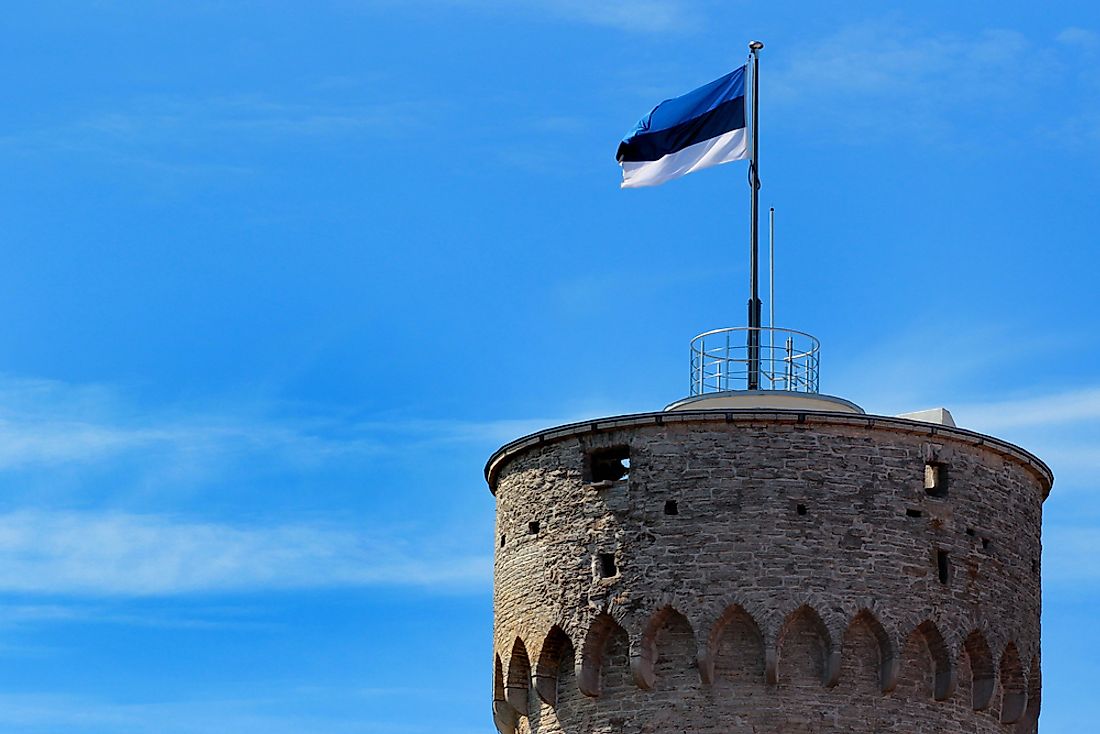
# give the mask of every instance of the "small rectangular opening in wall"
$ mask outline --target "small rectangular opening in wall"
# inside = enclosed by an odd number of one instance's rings
[[[987,551],[990,549],[991,543],[990,539],[987,537],[982,537],[981,540],[982,549]]]
[[[950,577],[950,564],[947,550],[937,549],[937,563],[938,577],[941,584],[948,584]]]
[[[678,515],[678,505],[677,501],[673,500],[666,500],[664,506],[664,515]]]
[[[947,497],[947,466],[943,464],[934,462],[927,462],[925,468],[925,478],[924,485],[926,493],[930,496],[935,497]]]
[[[966,528],[965,532],[967,536],[971,537],[975,537],[976,533],[976,531],[972,528]]]
[[[796,511],[797,515],[801,516],[805,516],[808,511],[806,505],[800,503],[796,505]]]
[[[610,553],[600,553],[598,557],[600,578],[612,578],[618,574],[617,566],[615,560],[614,554]]]
[[[914,518],[920,518],[923,516],[923,512],[918,509],[907,509],[906,512],[907,517]]]
[[[608,448],[594,449],[588,453],[587,458],[588,480],[593,483],[610,481],[611,482],[628,479],[630,470],[630,452],[628,446],[617,446]]]
[[[506,535],[502,534],[500,537],[500,547],[505,547],[506,541]]]
[[[529,534],[538,534],[540,531],[540,522],[536,520],[528,523],[528,530]]]

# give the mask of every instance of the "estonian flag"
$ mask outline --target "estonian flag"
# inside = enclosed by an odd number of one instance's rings
[[[746,66],[742,66],[724,77],[679,97],[662,102],[643,118],[620,144],[616,156],[623,170],[622,188],[653,186],[694,171],[730,161],[748,158],[745,105],[745,86]]]

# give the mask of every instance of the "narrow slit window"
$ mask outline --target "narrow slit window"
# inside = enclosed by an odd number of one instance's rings
[[[923,516],[923,512],[918,509],[907,509],[906,512],[907,517],[914,518],[920,518]]]
[[[678,505],[677,501],[673,500],[666,500],[664,507],[664,514],[673,516],[678,515]]]
[[[991,542],[988,537],[982,537],[981,540],[982,549],[988,551],[990,548]]]
[[[947,466],[943,464],[934,462],[930,462],[925,465],[925,473],[924,486],[926,493],[930,496],[940,498],[946,497],[948,488],[947,483]]]
[[[501,548],[505,547],[506,543],[506,535],[502,534],[500,537],[500,546]]]
[[[950,579],[950,562],[947,550],[938,549],[936,554],[937,558],[937,563],[938,577],[941,584],[948,584]]]
[[[796,504],[796,511],[797,515],[802,516],[806,516],[808,511],[805,504]]]
[[[618,575],[618,571],[615,559],[614,554],[610,553],[601,553],[598,558],[599,564],[600,578],[611,578]]]
[[[630,471],[630,457],[629,446],[617,446],[594,450],[588,454],[588,464],[590,481],[594,483],[605,482],[613,482],[628,479]]]
[[[540,531],[540,522],[536,520],[528,523],[528,530],[529,534],[537,535]]]

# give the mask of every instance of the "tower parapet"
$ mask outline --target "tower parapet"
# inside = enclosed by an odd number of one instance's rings
[[[504,734],[804,732],[1036,732],[1040,694],[1040,532],[1042,504],[1052,485],[1052,473],[1038,458],[1011,444],[960,428],[852,411],[761,407],[694,410],[685,405],[671,411],[622,416],[553,428],[508,444],[493,455],[485,470],[498,505],[494,597],[494,718]]]

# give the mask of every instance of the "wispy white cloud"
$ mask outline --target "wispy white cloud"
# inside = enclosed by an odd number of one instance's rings
[[[381,442],[398,444],[407,448],[418,448],[425,445],[454,444],[501,444],[522,436],[572,420],[563,420],[531,418],[527,419],[508,419],[477,421],[466,420],[422,419],[386,421],[382,420],[362,422],[356,425],[356,430],[375,437]]]
[[[1096,34],[1084,28],[1069,28],[1056,35],[1057,44],[1013,29],[993,28],[974,34],[927,32],[898,20],[852,24],[814,43],[799,45],[769,76],[769,88],[763,102],[802,111],[805,115],[789,114],[779,117],[805,126],[807,133],[825,134],[855,143],[903,136],[911,140],[933,141],[940,145],[972,143],[971,127],[988,135],[988,126],[972,124],[977,117],[1005,123],[1000,126],[1006,135],[1035,136],[1052,115],[1068,117],[1065,110],[1055,109],[1044,96],[1054,78],[1069,84],[1089,74],[1094,65],[1081,53],[1092,48]],[[1040,106],[1045,115],[1029,124],[1021,124],[1021,111]],[[1095,104],[1083,98],[1083,114],[1095,110]]]
[[[72,384],[61,381],[0,376],[0,471],[45,465],[52,466],[113,461],[135,452],[150,458],[183,458],[192,463],[215,460],[219,457],[266,454],[277,455],[283,463],[312,463],[341,457],[368,456],[384,449],[366,433],[325,421],[271,415],[282,406],[272,403],[242,404],[215,409],[198,405],[146,407],[138,405],[123,390],[107,385]]]
[[[1092,492],[1100,488],[1094,480],[1100,468],[1100,384],[1087,382],[1068,389],[1058,389],[1050,383],[1025,387],[1017,382],[1008,386],[1002,376],[1005,365],[1021,364],[1037,347],[1052,355],[1063,349],[1059,336],[1052,332],[1023,341],[995,326],[970,324],[945,330],[937,326],[903,329],[893,338],[853,352],[832,374],[828,390],[854,399],[871,413],[891,415],[940,406],[949,408],[959,426],[1011,441],[1034,453],[1052,468],[1056,477],[1056,492]],[[990,398],[1003,390],[1004,398]],[[986,399],[974,400],[976,393]]]
[[[1051,126],[1044,131],[1047,139],[1057,141],[1061,144],[1076,148],[1087,149],[1100,145],[1100,111],[1086,111],[1070,116],[1059,124]]]
[[[114,625],[130,627],[193,630],[246,630],[269,629],[279,626],[265,617],[264,608],[248,606],[196,606],[192,604],[165,608],[159,599],[156,606],[149,608],[133,603],[132,599],[113,599],[108,603],[102,599],[68,599],[63,603],[50,602],[28,603],[8,598],[0,608],[0,630],[16,630],[47,625]],[[21,652],[35,654],[38,648],[23,648]]]
[[[345,522],[210,521],[185,497],[238,480],[251,481],[288,472],[326,478],[334,469],[363,471],[368,462],[436,446],[477,447],[477,451],[541,427],[544,421],[354,420],[346,416],[309,417],[277,403],[260,401],[242,405],[143,407],[112,387],[6,377],[0,380],[0,472],[14,485],[6,497],[7,514],[0,514],[0,593],[107,595],[154,595],[382,585],[453,591],[484,588],[490,568],[489,554],[446,545],[446,534],[414,527],[365,532]],[[178,506],[191,508],[185,517],[147,509]],[[46,617],[71,611],[40,607],[30,612]],[[52,507],[97,507],[112,510],[52,511]],[[77,477],[76,487],[56,487],[58,478]],[[145,512],[122,512],[136,497]],[[28,482],[42,490],[31,494],[18,488]],[[0,614],[0,625],[15,621]],[[332,517],[331,507],[319,517]]]
[[[945,330],[940,324],[924,322],[897,328],[837,350],[847,358],[830,367],[828,390],[855,400],[868,410],[883,414],[896,414],[945,404],[954,411],[954,398],[997,365],[1010,363],[1019,356],[1022,347],[1019,339],[1009,338],[1010,334],[1000,326],[975,323],[960,325]]]
[[[585,0],[403,0],[402,7],[433,6],[449,6],[496,14],[521,14],[542,19],[549,19],[615,29],[635,33],[662,33],[691,30],[697,27],[703,14],[703,0],[599,0],[594,2]],[[393,6],[395,0],[357,0],[370,6]]]
[[[603,0],[597,3],[586,0],[524,0],[520,3],[564,19],[635,32],[663,32],[683,30],[693,27],[697,21],[697,7],[683,0]]]
[[[329,734],[424,734],[440,730],[435,723],[409,720],[399,716],[384,720],[364,717],[357,707],[352,714],[344,713],[355,698],[354,692],[331,691],[310,698],[312,714],[287,705],[287,701],[301,699],[299,691],[277,689],[249,698],[212,697],[193,700],[181,699],[166,695],[154,701],[128,700],[126,696],[104,697],[29,692],[0,695],[0,730],[32,734],[62,732],[82,734],[148,734],[197,734],[201,732],[231,732],[235,734],[299,734],[303,732],[325,732]],[[447,730],[456,734],[481,734],[483,728],[471,729],[458,726]]]
[[[483,420],[421,420],[375,421],[358,424],[356,428],[380,441],[387,437],[398,440],[404,446],[421,446],[425,444],[462,443],[477,444],[483,447],[495,447],[541,430],[572,423],[594,419],[650,410],[652,406],[629,406],[623,403],[601,403],[587,405],[553,417]]]
[[[954,97],[972,94],[1007,93],[1018,87],[1018,77],[1004,77],[1002,73],[1011,67],[1018,67],[1022,56],[1032,44],[1024,34],[1011,30],[988,30],[971,37],[954,34],[922,34],[899,23],[875,22],[847,26],[829,37],[794,50],[789,63],[784,64],[773,82],[785,95],[868,93],[901,97],[918,96],[934,91]]]
[[[1084,422],[1100,422],[1100,387],[1086,386],[1080,388],[1058,393],[987,403],[956,406],[955,411],[960,417],[964,417],[968,425],[979,426],[990,432],[1013,428],[1076,424]]]
[[[252,161],[240,153],[266,145],[282,145],[293,139],[299,144],[339,141],[344,144],[368,133],[373,139],[401,137],[410,133],[432,116],[423,113],[431,104],[389,101],[360,105],[275,100],[257,93],[220,96],[193,97],[167,95],[138,97],[120,102],[114,107],[88,111],[81,116],[38,127],[0,132],[0,151],[19,156],[58,155],[103,160],[117,167],[138,169],[150,174],[168,177],[214,174],[238,177],[253,174]]]
[[[1009,440],[1033,452],[1051,467],[1055,475],[1055,489],[1058,497],[1067,492],[1074,494],[1091,494],[1100,489],[1095,480],[1100,468],[1100,386],[1086,385],[1077,388],[1056,392],[1042,392],[1025,397],[1013,397],[1000,401],[977,403],[960,403],[950,406],[959,425]]]
[[[138,596],[334,587],[390,586],[445,590],[482,590],[488,585],[490,560],[486,554],[458,552],[435,541],[411,542],[392,535],[366,533],[335,525],[291,524],[268,526],[241,526],[126,513],[52,512],[25,510],[0,515],[0,593],[114,596]]]
[[[628,411],[621,406],[587,405],[560,415],[537,418],[475,420],[452,418],[420,418],[388,415],[361,419],[332,415],[322,418],[286,416],[277,400],[221,406],[219,410],[201,406],[141,408],[128,399],[125,391],[105,385],[79,385],[49,380],[0,377],[0,472],[30,468],[115,462],[136,454],[164,469],[178,460],[198,468],[205,464],[220,466],[221,460],[267,458],[282,464],[317,465],[323,462],[362,459],[440,445],[494,446],[547,427]]]
[[[1100,34],[1093,30],[1077,27],[1068,27],[1059,33],[1055,38],[1059,43],[1091,51],[1100,50]]]
[[[312,104],[277,101],[258,94],[242,94],[233,96],[201,97],[164,96],[133,99],[125,108],[92,115],[76,123],[75,127],[107,137],[134,142],[167,140],[171,136],[178,140],[192,140],[199,137],[222,136],[258,138],[315,137],[351,134],[364,131],[396,133],[418,123],[423,117],[418,106],[395,102],[376,103],[369,106],[345,107],[322,103]]]

